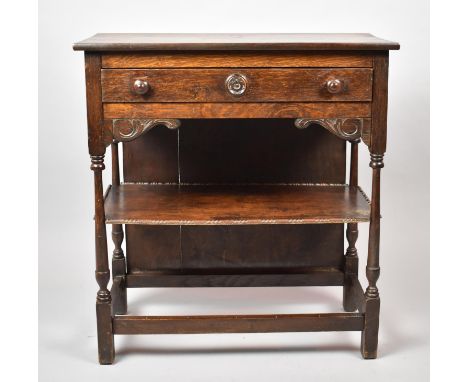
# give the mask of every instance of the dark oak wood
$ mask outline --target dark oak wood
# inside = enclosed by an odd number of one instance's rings
[[[370,101],[372,97],[372,69],[363,68],[341,69],[255,69],[248,68],[239,69],[222,69],[108,69],[102,70],[102,90],[103,102],[302,102],[325,101]],[[226,88],[225,81],[233,73],[238,73],[246,78],[246,91],[240,96],[234,96]],[[327,90],[326,83],[332,79],[338,79],[344,83],[347,88],[337,93],[332,93]],[[138,80],[143,80],[147,82],[149,89],[145,94],[137,94],[133,88],[133,83]]]
[[[343,224],[316,224],[294,225],[270,225],[210,226],[182,226],[180,230],[180,260],[182,269],[211,269],[215,268],[230,269],[243,269],[254,272],[259,268],[269,269],[280,268],[286,273],[298,267],[332,267],[343,268],[343,241],[338,242],[337,238],[343,238]]]
[[[107,254],[107,241],[105,221],[102,173],[105,167],[104,162],[105,144],[102,136],[103,132],[103,114],[101,101],[101,86],[100,82],[101,60],[100,54],[86,53],[85,58],[86,92],[87,98],[88,140],[88,146],[91,159],[91,169],[94,173],[95,225],[95,248],[96,260],[95,275],[99,288],[96,299],[96,306],[98,341],[98,355],[100,364],[111,364],[114,359],[114,343],[111,316],[111,294],[107,287],[110,277]]]
[[[238,118],[298,118],[302,117],[321,118],[354,117],[361,117],[365,118],[371,116],[371,104],[366,102],[300,103],[232,103],[107,103],[103,105],[105,119],[126,118]]]
[[[380,229],[380,170],[383,166],[383,155],[375,154],[371,154],[371,160],[370,165],[372,169],[372,191],[371,218],[369,226],[369,231],[368,254],[366,269],[366,276],[369,283],[365,293],[366,304],[365,309],[366,314],[365,325],[362,335],[361,352],[364,358],[369,359],[376,358],[377,354],[378,337],[379,317],[380,301],[379,292],[376,284],[380,274],[379,257]]]
[[[307,332],[330,331],[361,331],[363,326],[363,315],[358,313],[323,313],[319,314],[297,314],[259,315],[191,316],[115,316],[114,321],[114,334],[184,334],[219,333],[257,333],[280,332]]]
[[[372,127],[370,140],[370,152],[376,154],[384,154],[386,150],[387,124],[388,84],[388,52],[382,52],[374,56],[374,79],[372,109]]]
[[[180,272],[181,266],[181,228],[178,226],[158,226],[136,225],[126,225],[126,250],[128,262],[127,270],[129,274],[133,272],[175,270]]]
[[[255,182],[278,183],[346,183],[346,144],[321,127],[315,125],[303,130],[295,128],[291,119],[192,119],[183,120],[178,130],[170,130],[163,127],[157,127],[148,132],[143,139],[137,139],[123,144],[123,163],[124,181],[131,182],[177,183],[179,180],[184,183],[251,183]]]
[[[182,183],[249,183],[253,182],[310,183],[345,183],[345,142],[335,137],[319,126],[312,126],[303,130],[296,130],[291,119],[264,119],[198,120],[182,120],[180,128],[176,131],[158,127],[148,132],[144,137],[124,144],[124,168],[125,180],[131,182],[178,182],[178,175]],[[343,225],[328,224],[324,225],[226,226],[194,226],[174,227],[130,225],[126,227],[128,271],[156,271],[165,269],[176,270],[188,268],[282,267],[301,266],[328,266],[343,267]],[[297,278],[288,274],[282,278],[292,284]],[[244,260],[248,253],[249,262]]]
[[[114,360],[115,356],[114,341],[114,334],[115,332],[112,323],[112,308],[110,303],[104,302],[98,300],[96,303],[97,329],[98,350],[99,364],[112,364]]]
[[[206,226],[154,226],[126,225],[128,273],[136,273],[157,271],[188,272],[195,274],[203,272],[212,272],[216,269],[221,269],[231,274],[243,269],[248,272],[257,273],[261,269],[279,273],[280,268],[288,279],[291,272],[304,273],[297,267],[328,267],[343,268],[343,224],[315,224],[311,225]]]
[[[356,244],[358,237],[358,223],[348,223],[347,225],[346,234],[348,245],[345,256],[345,263],[344,267],[345,271],[345,281],[343,291],[343,309],[348,312],[355,311],[357,308],[355,299],[353,295],[353,283],[358,273],[358,258]],[[351,142],[351,147],[349,184],[352,186],[358,186],[358,146],[359,140]]]
[[[114,344],[111,317],[111,294],[107,287],[110,277],[107,254],[107,243],[105,221],[102,178],[102,170],[105,168],[104,163],[104,156],[91,156],[91,169],[94,173],[95,205],[95,240],[96,268],[95,275],[99,288],[97,293],[96,304],[99,358],[100,364],[111,364],[114,359]]]
[[[352,305],[356,307],[357,310],[361,313],[365,313],[366,303],[365,295],[362,287],[358,278],[357,274],[351,278],[350,289],[351,292],[349,296]]]
[[[364,34],[100,34],[74,45],[75,50],[84,50],[88,120],[88,143],[94,177],[95,201],[96,277],[99,286],[96,302],[99,360],[101,364],[111,364],[114,358],[114,334],[279,332],[298,331],[361,330],[361,353],[366,360],[377,356],[380,298],[378,289],[380,233],[380,170],[383,166],[387,132],[388,50],[399,49],[399,44]],[[343,308],[348,313],[287,315],[217,316],[127,316],[127,287],[210,287],[301,286],[343,286]],[[358,186],[358,139],[370,149],[372,174],[372,198],[370,202]],[[366,274],[368,284],[365,293],[358,279],[358,221],[370,223]],[[112,149],[112,186],[103,194],[102,174],[107,145]],[[112,289],[107,288],[111,277],[107,255],[106,223],[113,225]],[[346,140],[351,142],[349,185],[345,185]],[[120,181],[118,142],[122,142],[124,185]],[[345,224],[348,244],[344,251]],[[123,249],[124,231],[126,244],[126,257]]]
[[[112,315],[119,314],[127,314],[127,280],[126,275],[122,276],[113,276],[113,281],[111,290],[112,302]]]
[[[233,269],[208,269],[203,271],[199,269],[191,269],[183,271],[147,272],[128,273],[127,277],[127,287],[133,288],[148,287],[251,287],[284,286],[339,286],[343,285],[344,275],[340,268],[336,268],[314,267],[302,269],[289,269],[283,267],[276,269],[247,269],[243,268]]]
[[[103,131],[102,126],[104,117],[103,116],[103,106],[101,102],[102,97],[101,90],[101,56],[93,53],[85,53],[85,68],[86,88],[87,110],[88,140],[88,147],[90,155],[104,155],[105,151],[105,146],[102,135]]]
[[[324,224],[369,221],[369,206],[365,196],[359,188],[340,185],[246,185],[213,186],[209,185],[159,185],[125,184],[118,187],[113,187],[105,201],[106,215],[106,222],[110,224],[184,225],[244,225],[267,224]]]
[[[129,142],[123,143],[123,174],[125,182],[149,182],[172,183],[177,183],[179,178],[179,162],[178,131],[164,128],[155,128],[147,133],[143,139],[139,139]]]
[[[366,276],[369,283],[365,293],[365,298],[366,302],[365,309],[366,314],[364,331],[362,331],[361,352],[365,359],[372,359],[377,357],[380,303],[380,298],[378,289],[376,285],[378,279],[380,275],[379,255],[380,239],[380,170],[384,167],[383,158],[386,149],[387,121],[388,77],[388,52],[383,52],[374,56],[374,84],[372,110],[372,126],[370,152],[371,156],[370,166],[372,169],[372,191],[371,218],[369,226],[369,232],[368,253],[366,269]]]
[[[102,68],[220,68],[227,67],[231,68],[276,67],[334,67],[357,68],[362,67],[373,68],[373,55],[359,52],[286,52],[251,52],[196,52],[158,52],[123,53],[107,53],[102,56]]]
[[[112,277],[114,281],[118,281],[119,288],[116,289],[116,293],[112,294],[113,310],[114,314],[125,314],[127,310],[127,295],[125,286],[126,264],[126,259],[122,248],[122,244],[124,237],[123,228],[121,224],[112,225],[112,239],[114,243],[114,247],[112,261]],[[112,146],[112,185],[117,188],[120,184],[120,173],[118,144],[115,141]]]
[[[156,51],[164,50],[177,51],[204,50],[252,50],[256,51],[269,50],[277,51],[303,50],[318,51],[329,50],[362,50],[366,51],[399,49],[399,44],[391,41],[381,39],[366,33],[293,33],[277,34],[273,33],[257,34],[178,34],[148,33],[99,33],[90,38],[74,44],[73,49],[78,50],[105,52],[104,51]]]

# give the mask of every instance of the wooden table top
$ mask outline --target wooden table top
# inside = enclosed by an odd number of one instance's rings
[[[257,34],[170,34],[148,33],[100,33],[74,44],[74,50],[95,51],[118,51],[201,50],[279,50],[283,51],[294,50],[305,50],[309,51],[320,50],[395,50],[399,49],[398,43],[379,38],[367,33],[333,33],[277,34],[273,33]]]

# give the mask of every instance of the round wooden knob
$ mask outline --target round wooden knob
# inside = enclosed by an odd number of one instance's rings
[[[247,84],[247,80],[245,76],[241,74],[230,74],[232,75],[228,76],[225,82],[226,88],[229,93],[235,96],[239,96],[243,95],[246,90]]]
[[[149,90],[150,86],[147,81],[136,79],[133,85],[133,88],[136,94],[142,95],[146,94]]]
[[[344,89],[344,82],[338,79],[331,79],[326,82],[326,87],[329,93],[334,94],[341,93]]]

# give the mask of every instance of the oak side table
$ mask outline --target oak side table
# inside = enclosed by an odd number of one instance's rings
[[[376,284],[379,274],[380,198],[380,172],[386,147],[387,87],[389,50],[399,49],[399,44],[365,34],[98,34],[74,45],[74,49],[85,51],[85,63],[89,151],[94,174],[95,208],[96,278],[99,286],[96,303],[99,363],[110,364],[114,361],[114,335],[119,334],[362,331],[361,354],[367,360],[377,355],[380,298]],[[343,286],[343,313],[198,316],[136,316],[127,314],[127,288],[154,287],[244,287],[249,286]],[[370,222],[366,275],[368,283],[365,293],[358,279],[358,258],[355,246],[358,236],[358,223]],[[361,141],[369,148],[372,173],[371,200],[367,198],[358,183],[358,145]],[[102,178],[107,146],[111,146],[112,184],[104,193]],[[110,292],[106,223],[113,227],[112,286]],[[347,142],[350,142],[349,179],[346,184]],[[122,172],[119,166],[119,142],[122,150]],[[348,247],[344,249],[345,224]],[[122,248],[125,230],[126,255]]]

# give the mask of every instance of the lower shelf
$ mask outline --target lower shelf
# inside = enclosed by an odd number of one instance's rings
[[[316,224],[362,222],[369,221],[370,211],[368,200],[360,188],[344,185],[234,185],[225,186],[205,185],[163,185],[141,184],[124,184],[110,188],[106,195],[105,206],[106,224],[175,225],[247,225],[270,224]]]
[[[315,314],[291,314],[269,315],[224,315],[218,316],[214,315],[206,316],[115,316],[113,320],[113,329],[115,334],[191,334],[214,333],[257,333],[280,332],[303,332],[326,331],[361,331],[364,327],[364,315],[359,313],[317,313]]]

